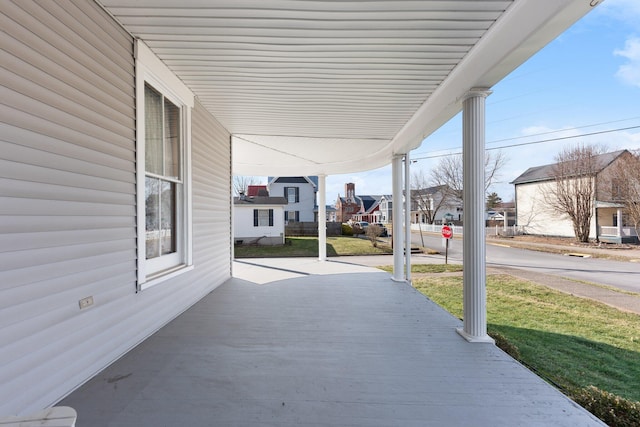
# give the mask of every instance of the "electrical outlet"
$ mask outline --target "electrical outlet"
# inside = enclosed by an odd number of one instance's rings
[[[79,307],[81,310],[90,307],[92,304],[93,306],[94,301],[92,296],[90,296],[79,300]]]

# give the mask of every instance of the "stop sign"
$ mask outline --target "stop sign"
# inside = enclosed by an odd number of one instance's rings
[[[452,238],[453,232],[453,231],[450,226],[444,225],[442,228],[441,232],[443,237],[446,239],[448,239]]]

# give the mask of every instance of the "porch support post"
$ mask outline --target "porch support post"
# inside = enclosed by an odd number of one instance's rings
[[[318,245],[319,261],[326,261],[326,175],[319,175],[318,178]]]
[[[393,253],[393,274],[392,279],[395,281],[404,281],[403,274],[403,251],[404,247],[403,240],[403,231],[402,227],[403,221],[403,211],[402,176],[402,155],[395,155],[392,160],[392,231]]]
[[[410,171],[410,154],[408,151],[405,155],[405,176],[404,183],[405,205],[405,213],[404,217],[405,227],[405,277],[407,282],[411,283],[411,206]]]
[[[622,208],[617,208],[617,222],[616,227],[617,225],[617,232],[616,230],[617,236],[617,237],[621,237],[622,235],[622,214],[623,216]]]
[[[458,330],[459,334],[471,342],[494,342],[487,334],[486,307],[486,259],[484,211],[485,203],[485,178],[484,174],[485,148],[485,99],[490,93],[489,89],[479,88],[468,92],[463,101],[463,261],[464,265],[463,274],[463,328]]]

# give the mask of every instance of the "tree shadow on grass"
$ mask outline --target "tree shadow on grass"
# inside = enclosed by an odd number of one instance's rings
[[[497,324],[489,324],[488,328],[504,336],[510,343],[518,348],[521,356],[520,361],[541,377],[564,391],[568,391],[576,387],[583,388],[592,385],[633,401],[640,401],[640,352],[625,349],[575,336]]]
[[[339,256],[336,250],[332,244],[327,243],[326,246],[326,255],[329,257],[334,257]]]

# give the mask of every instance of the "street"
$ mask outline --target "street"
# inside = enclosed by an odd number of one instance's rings
[[[508,247],[508,242],[495,242],[501,245],[489,243],[486,246],[487,267],[513,267],[537,272],[552,275],[611,286],[620,289],[640,293],[640,267],[639,263],[617,261],[595,258],[583,258],[516,248]],[[458,238],[450,239],[448,255],[449,262],[461,263],[463,258],[462,247],[463,241]],[[423,233],[425,247],[441,250],[441,254],[431,256],[444,259],[443,237]],[[414,232],[412,238],[412,245],[422,245],[420,233]]]

